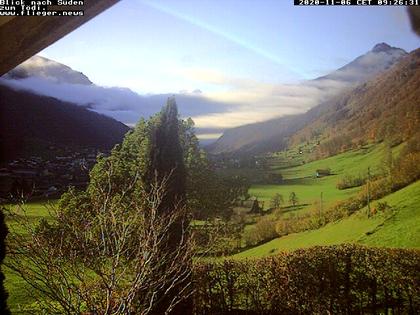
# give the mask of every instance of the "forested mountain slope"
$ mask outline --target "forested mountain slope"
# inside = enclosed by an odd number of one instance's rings
[[[384,113],[391,105],[401,101],[406,103],[411,101],[401,99],[401,94],[412,94],[403,97],[412,100],[419,99],[414,87],[419,86],[416,77],[418,70],[418,50],[407,55],[403,50],[391,47],[385,44],[378,44],[371,51],[357,58],[347,65],[326,76],[313,80],[310,84],[317,84],[322,81],[347,82],[346,87],[341,92],[303,114],[282,117],[268,121],[242,126],[228,130],[212,145],[208,147],[208,151],[213,154],[226,153],[236,155],[255,154],[278,151],[286,148],[292,138],[292,143],[318,136],[325,130],[325,124],[329,126],[335,126],[339,121],[343,122],[347,121],[352,124],[350,128],[354,128],[353,117],[348,108],[349,101],[356,112],[360,110],[359,116],[366,113],[377,116],[377,123],[386,116],[394,115],[395,111]],[[392,101],[386,99],[387,105],[377,106],[384,94],[382,90],[386,90],[387,97],[392,97]],[[369,78],[374,81],[357,86],[356,82],[363,82]],[[399,97],[394,97],[394,91],[398,91]],[[398,108],[408,105],[399,104]],[[320,120],[325,121],[324,125],[320,124]],[[361,105],[354,105],[357,101]],[[372,97],[372,103],[368,99]]]
[[[293,135],[290,142],[291,145],[312,140],[319,136],[321,140],[317,150],[318,155],[325,156],[335,154],[368,142],[388,141],[391,146],[405,141],[414,136],[419,136],[420,124],[420,49],[417,49],[404,58],[396,65],[386,72],[372,80],[360,85],[351,91],[344,94],[338,98],[317,118]]]
[[[1,161],[9,160],[24,155],[38,154],[42,150],[52,145],[78,148],[83,147],[98,149],[110,149],[117,143],[121,142],[125,133],[129,130],[127,126],[113,119],[73,104],[60,101],[54,98],[39,95],[23,91],[17,91],[0,84],[0,145]]]

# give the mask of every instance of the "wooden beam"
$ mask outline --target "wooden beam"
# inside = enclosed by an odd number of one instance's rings
[[[420,7],[412,6],[413,7],[408,7],[408,12],[410,19],[413,31],[415,31],[420,37]]]
[[[84,10],[84,16],[36,16],[0,17],[0,37],[1,41],[0,52],[0,75],[2,75],[63,37],[81,25],[113,5],[120,0],[85,0],[84,6],[80,8]]]

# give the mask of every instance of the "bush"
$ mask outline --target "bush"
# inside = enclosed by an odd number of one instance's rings
[[[196,264],[194,272],[194,280],[197,285],[194,298],[196,314],[287,314],[349,314],[382,313],[415,314],[420,307],[420,250],[374,248],[352,245],[326,246],[281,253],[275,256],[252,260],[233,261],[229,260]]]
[[[261,240],[269,240],[275,238],[277,235],[275,231],[275,222],[270,219],[269,217],[265,217],[260,220],[259,220],[255,226],[255,229],[256,233]]]
[[[277,224],[268,217],[263,217],[251,228],[244,233],[244,238],[246,246],[253,246],[263,242],[271,240],[277,237],[275,225]]]
[[[366,181],[366,177],[359,175],[357,176],[345,175],[343,178],[338,181],[337,186],[336,184],[337,189],[342,190],[357,187],[362,186]]]
[[[378,202],[377,206],[377,210],[380,212],[384,212],[391,209],[391,208],[388,204],[387,202]]]
[[[256,233],[254,228],[251,228],[247,230],[246,229],[243,235],[243,238],[246,246],[249,247],[257,245],[261,240],[257,237]]]
[[[4,286],[4,282],[5,278],[1,266],[6,256],[6,247],[5,240],[8,233],[8,229],[6,224],[5,221],[5,217],[3,211],[3,209],[0,209],[0,314],[7,315],[11,314],[10,313],[7,304],[8,293],[6,291]]]

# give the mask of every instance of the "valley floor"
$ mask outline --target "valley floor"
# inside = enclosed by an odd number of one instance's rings
[[[383,198],[372,202],[372,208],[376,207],[379,202],[386,202],[392,209],[367,218],[366,208],[361,209],[349,217],[333,223],[328,224],[320,229],[287,235],[231,256],[236,259],[258,257],[272,255],[280,251],[287,251],[319,245],[329,245],[347,243],[355,243],[369,246],[409,248],[420,248],[420,180]],[[311,162],[288,168],[280,164],[281,159],[273,159],[270,167],[273,172],[281,173],[284,179],[283,183],[275,185],[253,185],[250,190],[250,194],[265,202],[264,208],[268,209],[270,199],[277,193],[282,194],[285,202],[284,207],[288,204],[288,197],[290,192],[295,192],[299,199],[299,207],[287,207],[286,215],[302,211],[311,211],[322,192],[325,208],[340,200],[346,199],[358,193],[359,188],[340,190],[336,188],[337,181],[346,174],[363,174],[369,166],[373,173],[379,172],[380,164],[384,154],[384,146],[378,145],[351,151],[325,159]],[[9,294],[8,302],[14,314],[23,314],[25,309],[33,303],[25,291],[28,287],[25,283],[4,266],[5,284]],[[43,203],[31,203],[26,206],[28,217],[35,222],[43,218],[48,218],[48,212]],[[333,175],[320,178],[315,177],[316,169],[331,168]],[[8,221],[9,228],[15,228],[12,223]],[[393,149],[394,154],[398,153],[399,147]]]

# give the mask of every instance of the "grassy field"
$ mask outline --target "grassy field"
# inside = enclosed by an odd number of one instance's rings
[[[379,202],[386,202],[393,208],[393,214],[378,214],[370,218],[367,217],[365,208],[345,219],[327,225],[317,230],[287,235],[246,251],[240,253],[234,256],[236,258],[257,257],[270,255],[283,250],[290,250],[318,245],[328,245],[344,243],[355,243],[373,246],[395,247],[420,248],[420,180],[409,186],[385,197],[373,203],[373,208]]]
[[[364,208],[350,217],[323,227],[317,230],[293,234],[277,239],[235,255],[234,258],[255,257],[270,255],[282,250],[289,250],[317,245],[327,245],[351,242],[375,246],[402,247],[420,247],[420,181],[379,200],[388,203],[394,211],[386,214],[379,214],[367,219]],[[284,155],[277,155],[270,159],[270,164],[272,171],[282,173],[284,180],[283,184],[273,185],[253,185],[250,190],[250,194],[265,202],[264,207],[269,208],[269,201],[275,193],[283,194],[287,206],[288,195],[293,191],[298,195],[300,207],[292,208],[288,207],[290,212],[301,211],[307,211],[315,201],[319,201],[322,192],[323,202],[326,207],[339,200],[346,199],[358,192],[359,188],[340,190],[336,188],[337,181],[346,174],[357,174],[366,172],[369,166],[374,174],[379,171],[379,167],[384,155],[384,146],[377,145],[345,153],[325,159],[287,168]],[[4,272],[6,277],[5,284],[9,294],[8,302],[13,314],[25,314],[25,309],[34,302],[28,298],[26,291],[27,287],[23,281],[4,266]],[[36,222],[43,218],[48,218],[48,211],[44,202],[28,203],[25,207],[26,214],[31,221]],[[314,177],[316,169],[330,168],[334,175],[318,178]],[[15,206],[8,207],[16,213],[22,210]],[[11,230],[17,227],[8,219],[7,222]],[[199,226],[200,220],[193,223]],[[295,165],[300,163],[291,163]],[[394,151],[398,152],[399,148]]]
[[[336,201],[346,199],[357,193],[359,188],[340,190],[336,188],[336,184],[341,178],[347,174],[355,175],[360,174],[366,174],[369,166],[373,175],[380,171],[380,164],[383,158],[385,150],[384,146],[380,145],[372,146],[362,149],[354,150],[328,158],[307,163],[296,167],[284,168],[284,161],[282,157],[272,159],[270,164],[273,171],[282,174],[284,181],[282,184],[272,185],[253,185],[249,191],[252,196],[256,196],[260,201],[264,201],[264,208],[269,208],[270,204],[269,201],[276,193],[280,193],[287,204],[289,195],[292,191],[296,193],[299,199],[299,203],[307,205],[302,210],[309,209],[314,202],[320,200],[321,192],[323,195],[323,202],[325,206],[333,205]],[[317,178],[315,176],[317,169],[325,169],[330,168],[333,175]],[[394,151],[399,151],[400,147],[396,147]]]
[[[5,275],[5,284],[8,294],[9,292],[8,304],[13,314],[26,314],[25,309],[34,302],[28,297],[27,290],[30,289],[23,280],[6,267],[3,267],[3,271]],[[27,218],[35,223],[44,218],[48,218],[49,214],[47,207],[46,208],[47,202],[35,202],[26,204],[24,208],[14,205],[5,206],[9,210],[15,213],[22,213],[22,209],[25,211]],[[11,231],[18,227],[9,219],[6,219],[7,225]],[[50,203],[54,203],[54,201],[50,201]],[[18,232],[22,231],[18,228]],[[6,260],[7,262],[7,255]]]

